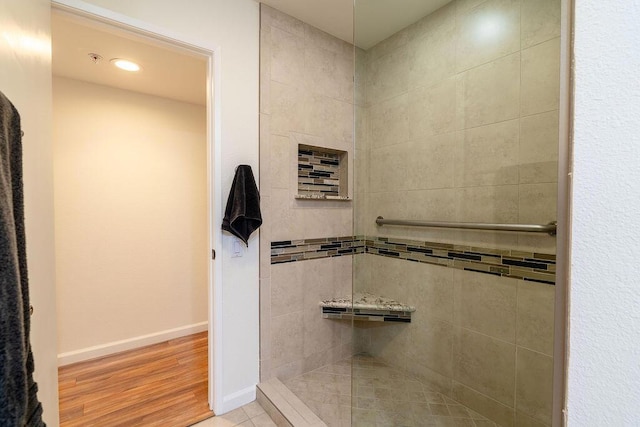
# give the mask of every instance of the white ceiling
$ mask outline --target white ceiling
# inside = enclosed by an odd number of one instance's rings
[[[196,54],[158,43],[148,39],[60,12],[53,12],[52,19],[53,75],[85,81],[201,105],[206,105],[206,59]],[[356,0],[356,46],[367,49],[452,0]],[[354,11],[353,0],[260,0],[265,3],[343,40],[353,43],[353,23]],[[115,68],[109,61],[113,58],[122,58],[137,61],[142,67],[142,72],[128,73]],[[97,53],[103,57],[102,61],[94,64],[89,58],[88,53]]]
[[[400,30],[450,2],[452,0],[355,0],[356,33],[355,44],[359,47],[366,50]],[[354,0],[260,0],[266,4],[348,42],[353,43]]]
[[[206,77],[207,63],[205,58],[189,52],[162,45],[157,42],[97,23],[92,23],[60,12],[52,13],[53,75],[70,78],[200,105],[206,105]],[[109,61],[113,58],[121,58],[135,61],[142,66],[142,70],[135,73],[123,71],[115,67]],[[93,63],[87,55],[95,52],[104,58],[97,63]]]

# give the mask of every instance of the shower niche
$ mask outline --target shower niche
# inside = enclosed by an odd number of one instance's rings
[[[350,200],[348,192],[348,155],[347,151],[303,144],[297,144],[297,190],[296,199],[311,200]]]

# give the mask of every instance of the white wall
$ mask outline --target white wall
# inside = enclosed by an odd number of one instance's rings
[[[138,339],[142,336],[157,334],[156,341],[162,341],[170,330],[182,328],[187,335],[190,327],[207,321],[208,259],[206,136],[206,107],[59,77],[53,79],[53,120],[54,188],[57,302],[58,306],[58,352],[75,353],[77,357],[66,357],[66,363],[123,350],[116,341]],[[98,354],[87,349],[95,346],[105,346]]]
[[[575,112],[572,262],[569,358],[568,420],[570,426],[633,426],[640,422],[640,289],[639,284],[640,268],[640,136],[638,132],[640,116],[640,86],[637,79],[640,66],[640,9],[636,1],[606,2],[595,0],[575,1]]]
[[[32,319],[31,341],[35,360],[35,379],[39,384],[39,399],[43,402],[45,422],[51,427],[58,426],[56,338],[56,321],[54,267],[53,199],[51,149],[51,63],[50,40],[50,5],[48,0],[1,0],[0,5],[0,89],[14,104],[20,112],[25,136],[23,140],[23,156],[27,250],[31,302],[35,309]]]
[[[181,36],[188,40],[201,41],[207,45],[217,46],[220,54],[221,104],[220,130],[222,139],[221,204],[225,204],[236,166],[241,163],[253,166],[255,176],[259,176],[258,161],[259,4],[253,0],[191,0],[186,4],[172,0],[91,0],[86,2],[110,10]],[[226,233],[222,240],[222,248],[217,247],[218,257],[214,268],[222,270],[222,353],[221,370],[223,403],[221,412],[227,412],[255,394],[255,385],[259,379],[258,264],[258,232],[251,237],[249,248],[245,250],[242,257],[232,258],[232,244],[235,239]],[[222,218],[217,218],[215,224],[218,230]]]

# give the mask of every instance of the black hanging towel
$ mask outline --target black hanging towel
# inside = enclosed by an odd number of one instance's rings
[[[0,426],[33,427],[45,426],[42,420],[42,407],[37,398],[37,384],[33,381],[34,362],[30,344],[30,310],[24,220],[24,204],[22,180],[22,133],[20,127],[20,115],[11,102],[0,91],[0,422]]]
[[[225,212],[225,216],[222,223],[222,229],[227,231],[238,237],[248,246],[248,240],[251,234],[262,225],[262,220],[260,208],[260,197],[251,167],[248,165],[239,165],[236,169],[235,175],[228,199]]]

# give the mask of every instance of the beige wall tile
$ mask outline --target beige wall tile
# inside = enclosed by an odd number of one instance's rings
[[[323,209],[315,208],[311,207],[304,210],[309,213],[305,222],[306,235],[319,237],[328,236],[341,236],[352,235],[353,230],[352,211],[350,203],[344,202],[334,202],[337,206],[333,208]],[[314,203],[314,201],[307,201],[307,203]]]
[[[350,259],[344,257],[311,260],[292,264],[300,264],[302,269],[301,282],[304,291],[303,295],[304,327],[304,356],[309,357],[314,354],[330,349],[341,344],[342,322],[322,318],[319,303],[323,300],[346,295],[350,292],[351,282]]]
[[[447,28],[455,24],[456,14],[456,2],[453,1],[424,17],[408,27],[408,38],[410,42],[415,40],[441,31],[443,27]]]
[[[340,331],[338,321],[327,319],[323,319],[320,313],[320,308],[311,311],[305,309],[304,316],[303,354],[306,359],[321,352],[331,350],[340,344]],[[329,361],[329,354],[323,360]],[[319,365],[311,368],[313,369],[319,367]]]
[[[305,371],[303,366],[304,360],[302,359],[297,359],[295,360],[284,364],[279,366],[273,366],[271,370],[271,376],[279,379],[282,381],[292,378],[301,374]]]
[[[396,219],[406,217],[408,201],[406,196],[403,192],[393,191],[388,192],[380,192],[370,193],[368,200],[367,216],[365,220],[366,231],[368,235],[376,235],[381,234],[395,236],[405,236],[407,231],[406,228],[398,227],[388,228],[379,227],[375,224],[375,220],[379,215],[385,218]]]
[[[303,74],[306,86],[313,94],[319,94],[342,101],[352,103],[354,95],[354,82],[353,78],[354,74],[354,66],[353,57],[339,54],[329,50],[314,46],[306,46],[303,57],[304,61]]]
[[[408,291],[407,278],[408,272],[406,268],[405,261],[388,257],[384,257],[376,256],[370,265],[371,271],[371,281],[368,288],[370,293],[391,298],[403,302],[407,302],[401,300],[406,300],[408,296]]]
[[[261,360],[261,374],[266,377],[273,375],[285,379],[334,360],[340,360],[351,353],[351,325],[322,319],[318,305],[319,300],[351,292],[351,257],[316,260],[270,266],[270,240],[281,240],[349,235],[353,232],[351,203],[298,201],[293,198],[297,191],[296,164],[297,142],[349,151],[349,169],[353,172],[353,46],[265,6],[262,15],[261,110],[270,113],[261,115],[261,188],[264,192],[263,205],[264,231],[261,235]],[[348,176],[350,194],[353,194],[353,178]]]
[[[305,280],[305,266],[303,262],[288,263],[272,265],[271,270],[271,313],[272,317],[276,317],[285,314],[303,310],[303,292]]]
[[[458,15],[457,26],[457,38],[456,63],[458,71],[463,71],[515,52],[520,49],[520,0],[488,0],[478,6]]]
[[[290,85],[300,87],[304,86],[305,58],[305,47],[303,38],[282,30],[276,27],[271,27],[270,35],[271,37],[271,61],[270,66],[271,76],[271,80]]]
[[[372,254],[359,254],[353,256],[353,292],[362,292],[370,288],[370,284],[372,279],[371,268],[373,262],[377,261],[377,256]]]
[[[306,46],[313,46],[331,51],[342,55],[343,56],[353,57],[353,45],[335,37],[319,29],[305,23],[304,26],[304,37]]]
[[[457,217],[457,190],[453,189],[434,189],[432,190],[425,190],[411,191],[407,193],[408,202],[406,210],[406,218],[411,220],[450,221],[455,221]],[[425,228],[423,229],[414,229],[414,233],[428,233],[433,236],[442,235],[451,237],[450,230],[429,229]]]
[[[516,302],[517,280],[468,271],[456,270],[454,274],[455,291],[454,296],[454,324],[515,344],[516,328],[515,324],[516,318]]]
[[[302,108],[302,112],[296,113],[302,115],[304,126],[296,129],[304,129],[306,133],[317,136],[348,141],[353,141],[353,105],[347,102],[341,101],[321,95],[316,94],[309,96],[306,105]],[[296,107],[300,108],[301,104]]]
[[[260,167],[258,176],[255,178],[258,180],[259,188],[261,196],[265,197],[270,195],[271,181],[271,144],[270,140],[271,136],[270,131],[270,125],[271,115],[262,113],[259,115],[260,123],[260,128],[259,132],[260,142],[260,150],[259,157]]]
[[[407,44],[408,40],[408,29],[404,29],[399,31],[372,47],[368,51],[371,60],[376,60],[382,57],[399,49]]]
[[[355,170],[353,171],[354,181],[354,193],[356,193],[362,198],[366,197],[365,194],[369,187],[369,156],[370,152],[367,150],[355,150],[353,162]],[[360,201],[354,194],[354,202],[356,203]]]
[[[455,22],[455,7],[451,4],[444,7],[409,27],[412,40],[409,45],[409,87],[414,88],[424,86],[429,86],[454,75],[456,71],[455,64],[456,35]]]
[[[506,185],[502,186],[472,187],[457,189],[457,200],[458,212],[457,217],[459,221],[466,222],[514,223],[518,222],[518,185]]]
[[[333,271],[334,276],[332,280],[334,295],[341,296],[351,294],[352,290],[353,266],[353,256],[343,256],[328,260],[330,263],[330,267]]]
[[[516,411],[516,426],[521,427],[547,427],[551,425],[542,423],[527,415],[520,412]]]
[[[547,112],[521,118],[520,135],[520,154],[519,163],[520,183],[534,183],[557,182],[558,153],[559,139],[559,123],[558,110]]]
[[[416,377],[421,382],[427,386],[430,390],[434,390],[447,396],[451,396],[452,381],[451,377],[443,375],[430,369],[423,364],[421,359],[417,360],[411,359],[407,359],[405,364],[407,372]]]
[[[301,21],[264,4],[261,4],[261,11],[262,25],[270,25],[298,36],[304,36],[304,25]]]
[[[366,95],[365,91],[366,85],[366,77],[368,57],[367,52],[360,48],[356,48],[354,79],[355,88],[354,99],[354,104],[361,106],[365,106],[366,102]]]
[[[285,189],[272,189],[270,215],[271,213],[271,239],[274,241],[287,240],[295,238],[304,238],[304,223],[300,219],[300,212],[289,208],[291,204],[289,190]]]
[[[271,99],[270,103],[271,119],[271,130],[272,134],[288,136],[291,131],[298,131],[305,128],[305,117],[306,97],[302,89],[272,81],[270,93]]]
[[[410,331],[410,341],[412,344],[408,349],[407,353],[409,357],[415,360],[419,360],[421,364],[441,375],[448,377],[452,376],[453,327],[451,323],[434,319],[428,320],[423,317],[421,324],[412,324]]]
[[[260,284],[260,360],[266,360],[271,358],[271,293],[270,278],[261,278],[259,282]]]
[[[556,238],[552,236],[546,235],[535,235],[523,234],[518,236],[518,242],[517,244],[519,249],[524,251],[545,253],[552,254],[556,254]]]
[[[465,130],[462,145],[458,152],[458,156],[455,169],[456,187],[471,187],[485,185],[496,185],[517,184],[519,175],[518,161],[519,157],[519,140],[520,124],[518,119],[507,121]]]
[[[375,60],[370,60],[369,68],[367,72],[367,81],[366,85],[367,97],[367,102],[376,103],[395,96],[407,91],[408,87],[409,61],[408,51],[405,46],[391,53]]]
[[[539,223],[544,224],[557,219],[556,211],[557,197],[557,184],[553,183],[547,184],[532,184],[520,185],[519,220],[523,223]]]
[[[540,283],[519,281],[518,286],[517,329],[517,344],[548,355],[553,355],[554,335],[554,314],[555,286]]]
[[[370,184],[373,190],[378,191],[397,191],[406,188],[407,178],[406,157],[407,149],[406,151],[407,144],[399,144],[401,145],[383,147],[371,150],[370,167]]]
[[[458,137],[456,131],[442,134],[430,136],[415,140],[406,145],[407,151],[407,188],[413,190],[445,188],[450,188],[454,186],[454,172],[460,168],[456,162],[457,158],[456,154]]]
[[[271,347],[271,356],[272,366],[274,369],[295,361],[301,360],[303,356],[303,311],[295,312],[272,318],[271,327],[272,342]]]
[[[522,48],[526,48],[548,40],[552,38],[560,36],[560,32],[561,0],[521,0],[521,5],[522,23],[521,34]]]
[[[516,404],[517,411],[524,413],[547,425],[551,424],[552,397],[553,358],[519,347],[518,347],[517,354]]]
[[[453,379],[477,391],[510,407],[514,406],[515,361],[516,353],[515,345],[511,344],[462,328],[457,328],[455,332],[454,347]]]
[[[489,63],[472,69],[462,74],[458,84],[462,84],[461,105],[463,115],[464,127],[469,128],[511,119],[517,118],[520,99],[520,53],[515,53]]]
[[[522,61],[521,114],[524,116],[558,109],[559,105],[560,42],[560,38],[555,38],[522,51]]]
[[[455,0],[456,10],[457,16],[461,16],[467,13],[472,9],[487,1],[488,0]]]
[[[373,105],[369,108],[370,144],[371,149],[403,143],[409,140],[408,97],[407,92],[397,96]]]
[[[264,359],[260,360],[260,382],[264,382],[271,378],[272,378],[271,361],[270,359]]]
[[[290,144],[290,139],[287,137],[279,135],[272,135],[270,139],[270,162],[271,188],[289,189],[290,179],[289,173],[290,167],[290,163],[298,160],[296,159],[291,159],[290,156],[291,149]]]
[[[369,197],[368,193],[363,192],[354,194],[353,209],[353,220],[354,226],[353,233],[356,235],[364,235],[366,232],[368,219],[370,216],[368,209],[367,210]]]
[[[456,109],[456,79],[450,78],[428,87],[423,87],[414,89],[409,92],[409,104],[408,108],[409,126],[409,136],[412,141],[422,137],[437,134],[452,132],[455,130]]]
[[[270,261],[271,245],[271,223],[270,219],[271,211],[271,200],[270,196],[261,196],[260,203],[263,220],[263,224],[260,228],[260,272],[259,274],[261,279],[270,277],[271,267]]]
[[[452,394],[454,399],[473,410],[504,427],[514,427],[514,412],[513,408],[504,405],[464,385],[454,381]]]
[[[428,322],[431,319],[439,319],[448,322],[453,322],[453,300],[454,292],[453,269],[421,263],[409,263],[404,266],[407,276],[406,280],[409,288],[408,300],[406,302],[416,307],[416,311],[412,316],[412,323],[419,329],[424,322]]]
[[[353,348],[354,354],[365,353],[372,354],[371,345],[371,338],[370,329],[359,328],[358,325],[354,325],[353,332]]]
[[[270,113],[270,92],[271,70],[271,26],[269,25],[262,24],[260,31],[260,100],[260,113]]]
[[[370,139],[370,108],[357,105],[355,107],[355,140],[354,149],[364,151],[369,150],[371,146]]]
[[[400,369],[405,369],[407,365],[407,359],[402,352],[397,351],[398,348],[407,348],[410,344],[410,340],[409,330],[406,324],[394,324],[392,325],[383,325],[372,327],[370,331],[371,337],[371,351],[373,355]]]

